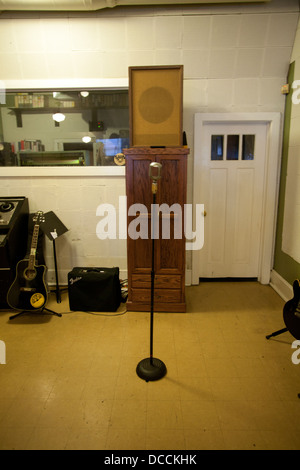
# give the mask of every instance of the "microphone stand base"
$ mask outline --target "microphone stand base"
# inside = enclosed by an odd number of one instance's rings
[[[137,365],[136,372],[139,377],[147,382],[150,381],[154,381],[158,380],[162,378],[166,375],[167,371],[165,364],[159,359],[155,358],[149,358],[142,359]]]

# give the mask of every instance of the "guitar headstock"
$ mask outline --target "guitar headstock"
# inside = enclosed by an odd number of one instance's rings
[[[42,211],[38,211],[34,214],[33,219],[33,221],[37,224],[39,224],[43,222],[45,222],[45,217],[43,212]]]

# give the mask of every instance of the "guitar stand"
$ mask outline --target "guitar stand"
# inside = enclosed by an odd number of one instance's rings
[[[62,314],[56,312],[45,307],[40,310],[35,311],[34,313],[42,314],[45,310],[46,311],[53,315],[60,317],[62,317]],[[32,310],[28,311],[24,310],[25,311],[22,311],[9,317],[9,320],[12,320],[18,317],[27,313],[33,313],[33,311]]]
[[[266,336],[266,339],[271,339],[269,338],[274,337],[286,332],[289,331],[288,328],[284,328],[282,329],[277,331],[271,334]],[[298,397],[300,400],[300,393],[298,393]]]
[[[57,303],[61,303],[61,294],[59,286],[58,275],[57,259],[56,252],[56,247],[55,242],[57,238],[69,230],[65,226],[52,210],[44,214],[45,220],[44,224],[41,225],[41,229],[46,236],[52,241],[53,249],[53,254],[55,270],[56,288],[55,287],[56,299]]]
[[[58,274],[57,261],[56,254],[55,239],[53,239],[53,252],[55,269],[56,287],[55,291],[56,293],[56,299],[57,303],[61,303],[61,296],[58,279]]]
[[[270,339],[269,338],[277,336],[288,331],[288,328],[284,328],[282,329],[277,331],[272,333],[272,334],[266,336],[266,339]]]

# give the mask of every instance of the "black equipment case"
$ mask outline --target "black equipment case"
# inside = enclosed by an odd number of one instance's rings
[[[121,302],[121,289],[119,277],[119,267],[107,268],[85,267],[75,267],[68,274],[68,288],[70,309],[76,311],[94,311],[98,312],[103,311],[111,312],[117,310]]]

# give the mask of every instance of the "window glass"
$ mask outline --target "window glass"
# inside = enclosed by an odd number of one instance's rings
[[[253,160],[254,158],[255,139],[255,135],[243,135],[242,148],[242,160]]]
[[[227,138],[227,154],[226,159],[229,160],[238,160],[239,158],[239,135],[228,135]]]
[[[223,152],[224,140],[224,136],[222,135],[212,135],[211,138],[211,160],[223,160]]]
[[[0,166],[119,166],[125,164],[125,160],[119,155],[123,148],[129,147],[129,123],[128,90],[115,90],[32,91],[6,92],[5,101],[0,107]]]

